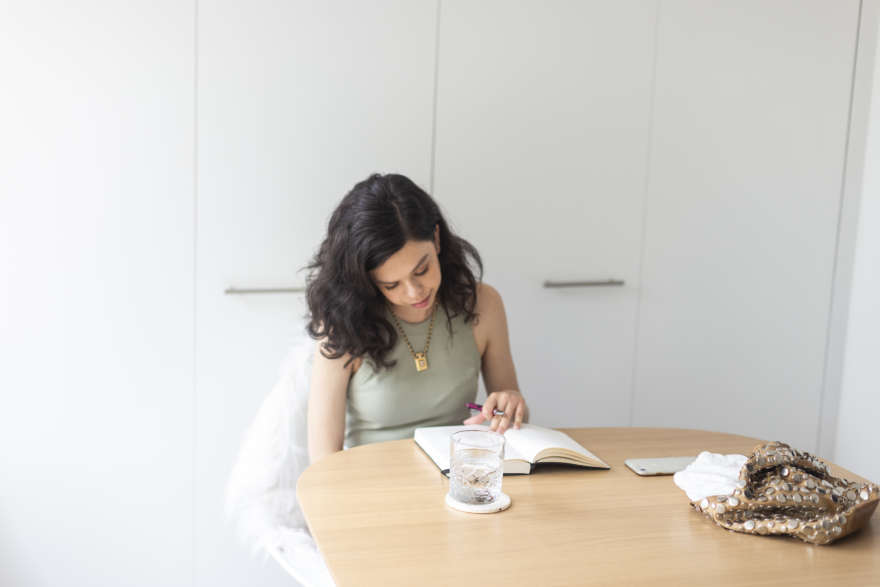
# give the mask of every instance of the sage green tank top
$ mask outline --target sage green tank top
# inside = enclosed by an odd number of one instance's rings
[[[351,447],[363,444],[412,437],[416,427],[459,424],[471,414],[464,404],[476,400],[481,359],[474,337],[471,324],[465,323],[462,314],[453,319],[450,335],[446,312],[438,305],[427,359],[429,367],[426,371],[418,372],[412,355],[401,335],[388,357],[397,362],[393,367],[377,370],[373,362],[366,357],[350,380],[347,393],[345,447]],[[399,322],[416,352],[421,352],[424,348],[430,323],[430,319],[420,323]]]

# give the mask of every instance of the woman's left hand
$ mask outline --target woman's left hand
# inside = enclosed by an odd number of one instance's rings
[[[519,429],[521,424],[528,416],[528,410],[524,397],[517,391],[513,390],[495,391],[488,395],[481,412],[463,421],[464,425],[479,424],[485,421],[490,421],[490,429],[503,434],[513,423],[513,428]],[[493,415],[495,410],[502,411],[504,415]]]

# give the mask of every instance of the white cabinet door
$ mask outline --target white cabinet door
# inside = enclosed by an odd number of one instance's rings
[[[197,346],[196,555],[198,585],[228,585],[265,584],[290,585],[276,565],[251,560],[222,521],[224,487],[244,430],[276,379],[277,368],[291,340],[300,335],[305,311],[302,295],[230,296],[223,293],[228,286],[251,287],[302,285],[305,274],[297,274],[320,244],[332,208],[355,183],[373,172],[401,172],[427,187],[430,175],[436,4],[431,1],[352,2],[199,2],[199,18]]]
[[[529,402],[533,420],[546,426],[625,425],[630,421],[632,363],[647,151],[655,19],[654,2],[472,1],[443,1],[440,18],[435,195],[457,230],[480,250],[486,265],[485,281],[497,287],[504,298],[520,385]],[[611,278],[625,280],[625,287],[543,288],[543,281],[604,280]]]
[[[0,404],[0,582],[3,586],[180,587],[192,584],[193,264],[193,5],[176,2],[57,2],[4,2],[0,11]]]
[[[657,75],[638,344],[634,424],[697,427],[785,441],[812,451],[816,442],[852,72],[859,1],[714,2],[664,1],[658,31]]]

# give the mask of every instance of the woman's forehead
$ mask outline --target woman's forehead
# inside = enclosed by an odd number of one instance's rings
[[[401,249],[396,252],[383,263],[371,272],[374,280],[389,283],[402,280],[410,275],[434,250],[432,241],[421,241],[409,240]]]

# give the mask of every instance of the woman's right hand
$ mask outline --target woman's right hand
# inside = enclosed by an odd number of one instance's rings
[[[496,431],[502,434],[509,428],[519,429],[521,424],[528,415],[528,410],[525,400],[520,392],[513,390],[505,390],[490,393],[483,405],[481,412],[463,421],[464,425],[480,424],[484,421],[489,421],[491,430]],[[503,413],[503,415],[495,415],[495,410]]]

